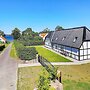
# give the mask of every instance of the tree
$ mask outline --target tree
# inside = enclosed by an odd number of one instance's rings
[[[46,33],[50,32],[50,29],[46,28],[44,30],[39,33]]]
[[[0,36],[5,36],[4,32],[1,30],[0,31]]]
[[[32,28],[28,28],[22,32],[22,34],[23,36],[27,35],[31,35],[32,31]]]
[[[20,35],[20,30],[18,28],[14,28],[16,29],[12,30],[12,34],[14,38],[15,40],[16,38],[16,40],[20,38],[21,34]]]
[[[63,28],[63,27],[58,25],[57,27],[56,25],[55,31],[59,31],[65,28]]]
[[[36,36],[38,36],[40,35],[36,32],[32,31],[32,28],[27,28],[26,30],[22,32],[22,36],[26,37],[28,39],[32,39]]]
[[[36,45],[40,45],[44,43],[42,38],[41,38],[37,32],[32,31],[32,28],[27,28],[27,29],[23,31],[21,36],[20,36],[19,40],[23,45],[27,46]]]

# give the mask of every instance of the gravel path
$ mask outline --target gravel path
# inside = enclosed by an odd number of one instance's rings
[[[1,54],[0,57],[0,90],[16,90],[17,85],[16,87],[17,82],[16,84],[17,80],[17,62],[11,58],[10,58],[9,54],[11,49],[11,45],[13,44],[11,44],[6,48],[5,49]]]

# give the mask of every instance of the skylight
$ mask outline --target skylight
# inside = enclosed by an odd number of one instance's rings
[[[73,39],[73,43],[75,43],[78,37],[76,37]]]

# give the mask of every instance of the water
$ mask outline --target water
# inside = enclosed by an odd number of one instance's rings
[[[14,37],[10,35],[6,35],[5,38],[8,39],[6,40],[11,42],[15,39],[12,38]]]

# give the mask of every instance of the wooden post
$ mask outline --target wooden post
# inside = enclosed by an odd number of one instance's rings
[[[40,56],[38,54],[38,62],[40,62]]]
[[[61,84],[61,71],[57,70],[57,79]]]

